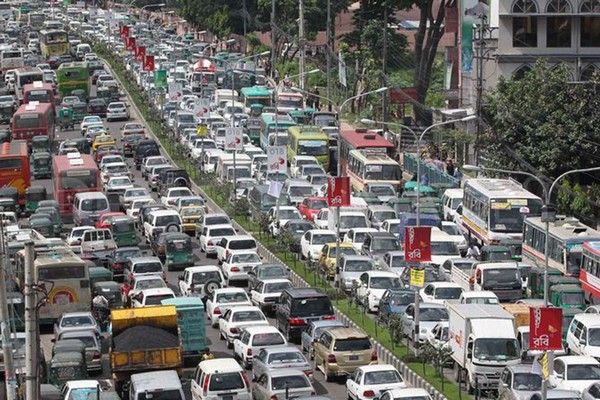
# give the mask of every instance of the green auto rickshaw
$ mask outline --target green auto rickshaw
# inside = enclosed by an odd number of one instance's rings
[[[80,102],[77,102],[73,103],[71,107],[73,112],[73,122],[76,123],[80,123],[87,114],[87,104],[84,102],[78,101]]]
[[[49,214],[53,223],[54,231],[59,235],[62,231],[63,227],[63,223],[62,218],[58,209],[52,206],[43,205],[38,203],[38,208],[35,213],[44,213]]]
[[[259,103],[254,103],[250,105],[250,117],[258,117],[262,114],[264,107],[264,105]]]
[[[585,299],[585,293],[579,284],[572,284],[556,284],[550,287],[549,292],[549,297],[550,301],[554,306],[564,308],[571,308],[578,309],[582,311],[586,308]]]
[[[32,137],[31,142],[31,149],[32,153],[40,152],[44,152],[51,153],[52,149],[51,141],[48,135],[40,135]]]
[[[189,235],[179,232],[174,232],[172,233],[168,233],[165,238],[165,264],[167,270],[176,269],[185,269],[185,268],[193,265],[192,243]]]
[[[63,351],[55,354],[50,362],[48,374],[48,382],[57,386],[61,386],[68,381],[75,380],[80,380],[87,379],[88,377],[85,354],[75,351]]]
[[[35,230],[47,238],[53,237],[55,236],[54,225],[50,215],[46,213],[42,213],[36,212],[29,217],[29,227]]]
[[[100,294],[108,300],[110,309],[114,309],[123,308],[121,286],[119,283],[112,281],[102,281],[100,282],[96,282],[90,286],[92,286],[92,297],[94,297],[98,294]]]
[[[529,273],[529,277],[527,285],[527,293],[528,297],[533,298],[543,298],[544,292],[544,268],[538,267],[532,267]],[[549,283],[553,279],[561,279],[563,276],[560,270],[550,267],[548,269],[548,275]]]
[[[31,154],[30,159],[30,163],[31,173],[35,179],[50,178],[52,174],[52,165],[51,161],[53,156],[48,152],[42,152],[38,151]]]
[[[25,207],[26,212],[30,214],[36,211],[39,202],[47,199],[47,191],[45,187],[39,186],[31,186],[26,189],[25,196],[26,200]]]
[[[111,218],[110,227],[115,241],[118,247],[135,246],[138,244],[135,225],[135,219],[129,216],[119,216]]]
[[[113,273],[109,269],[102,267],[94,266],[88,268],[89,272],[89,278],[91,287],[96,283],[100,282],[111,281],[113,280]]]

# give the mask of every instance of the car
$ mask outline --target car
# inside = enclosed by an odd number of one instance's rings
[[[124,176],[129,177],[130,175],[129,170],[125,162],[113,162],[109,163],[103,163],[100,174],[102,183],[106,185],[111,177],[119,177]]]
[[[196,238],[199,238],[200,234],[203,230],[204,227],[216,225],[227,225],[231,226],[232,224],[231,220],[227,214],[223,213],[205,213],[201,219],[197,224],[196,229]]]
[[[159,210],[150,212],[145,218],[143,225],[143,232],[147,242],[150,243],[151,239],[164,232],[181,232],[182,221],[178,212],[171,209]]]
[[[107,111],[107,106],[106,101],[102,98],[96,98],[94,99],[90,99],[88,103],[88,106],[87,111],[89,115],[96,115],[100,117],[106,117]]]
[[[183,271],[183,274],[178,277],[178,282],[179,292],[181,296],[190,296],[199,297],[206,299],[213,294],[214,290],[224,287],[226,283],[225,279],[219,267],[212,265],[205,265],[201,266],[197,265],[196,266],[188,267]]]
[[[102,121],[102,120],[99,116],[91,115],[87,115],[89,116],[84,116],[80,124],[80,132],[82,136],[86,134],[85,133],[87,129],[87,127],[94,125],[98,125],[103,126]],[[68,96],[64,98],[63,99],[63,103],[68,100]],[[78,101],[77,96],[73,98],[73,102]]]
[[[534,372],[530,365],[518,364],[520,365],[512,365],[505,367],[500,376],[500,383],[498,389],[498,400],[529,400],[534,393],[541,391],[542,382],[542,378],[541,374]]]
[[[164,279],[157,275],[142,275],[140,276],[136,276],[131,283],[124,283],[121,288],[122,298],[122,304],[130,306],[132,303],[132,298],[140,293],[142,290],[160,288],[166,288],[168,287]]]
[[[86,230],[90,230],[96,227],[89,225],[85,225],[83,226],[76,226],[72,228],[70,233],[66,240],[68,245],[73,248],[78,248],[80,247],[83,234]]]
[[[383,221],[397,218],[396,212],[391,206],[387,205],[370,205],[367,209],[367,217],[370,222],[371,227],[380,230]]]
[[[599,398],[600,398],[600,382],[598,382],[591,385],[582,392],[581,399],[584,400],[595,400]]]
[[[129,115],[128,106],[123,102],[112,102],[108,104],[106,111],[106,121],[123,120],[129,120],[130,116]]]
[[[85,399],[90,391],[96,391],[101,386],[99,380],[72,380],[66,382],[61,389],[61,394],[63,399],[75,399],[81,396]]]
[[[123,125],[120,129],[120,133],[121,137],[124,137],[133,134],[145,134],[145,130],[144,125],[139,122],[128,122]]]
[[[339,245],[335,242],[327,243],[323,246],[319,260],[318,267],[326,278],[332,280],[335,278],[336,275],[338,252],[340,256],[345,254],[348,255],[358,255],[358,253],[351,244],[340,242]]]
[[[292,345],[277,347],[261,349],[257,355],[253,358],[252,373],[253,382],[263,374],[269,371],[291,368],[301,370],[311,380],[313,376],[313,367],[306,359],[301,350]]]
[[[320,210],[316,216],[314,217],[313,221],[317,229],[321,229],[326,230],[328,229],[328,222],[329,208],[325,208],[325,209]]]
[[[119,201],[123,209],[126,209],[130,207],[132,201],[136,199],[143,198],[150,198],[151,196],[147,189],[138,187],[132,187],[134,188],[126,189],[123,194],[119,196]]]
[[[219,264],[221,264],[228,258],[229,254],[233,251],[240,251],[244,250],[251,251],[257,251],[257,243],[255,239],[250,235],[236,235],[234,236],[227,236],[222,238],[221,241],[216,244],[216,253],[217,259]]]
[[[357,400],[369,400],[375,397],[379,397],[383,391],[408,387],[396,368],[390,364],[379,364],[373,365],[362,366],[356,369],[352,375],[346,381],[346,390],[348,399]]]
[[[315,216],[318,214],[321,209],[328,207],[326,198],[322,197],[318,197],[312,196],[313,197],[308,197],[303,200],[298,207],[298,211],[303,218],[309,221],[313,221]]]
[[[132,307],[137,308],[141,307],[161,305],[163,300],[175,298],[175,294],[172,289],[168,288],[154,288],[150,289],[145,289],[140,291],[133,296],[131,296],[132,302],[131,300]]]
[[[432,303],[445,304],[449,302],[458,302],[463,290],[461,286],[453,282],[433,282],[425,285],[419,292],[419,294],[423,302]]]
[[[287,340],[299,340],[302,332],[311,320],[331,320],[336,318],[331,302],[328,296],[317,289],[313,288],[288,288],[283,291],[280,297],[280,302],[276,309],[275,322],[277,327],[284,333]]]
[[[236,232],[231,224],[225,224],[221,225],[212,225],[204,226],[201,230],[198,238],[198,231],[196,227],[197,238],[199,239],[200,248],[201,252],[205,252],[207,256],[212,255],[216,255],[216,244],[220,242],[223,237],[231,236],[235,236]]]
[[[252,304],[245,290],[241,288],[221,288],[214,290],[213,294],[207,298],[206,305],[206,312],[213,328],[217,328],[219,317],[223,314],[225,309],[237,306],[251,306]]]
[[[119,165],[124,164],[125,164],[125,160],[122,155],[115,154],[113,155],[105,155],[102,159],[98,164],[99,170],[100,168],[101,172],[106,164],[119,163]]]
[[[149,186],[152,191],[156,191],[158,190],[159,182],[159,177],[162,171],[173,168],[170,164],[164,164],[166,165],[161,165],[151,166],[149,171],[147,175],[147,179],[149,183]]]
[[[145,158],[142,163],[140,169],[142,176],[146,179],[148,179],[148,175],[152,167],[159,166],[166,166],[171,167],[171,165],[167,159],[163,156],[151,156]]]
[[[256,381],[252,389],[253,400],[266,400],[282,398],[286,397],[295,399],[299,396],[311,396],[316,394],[316,391],[303,371],[295,369],[281,369],[283,370],[268,371],[257,377]]]
[[[401,250],[402,248],[400,240],[395,236],[388,232],[368,232],[362,245],[361,254],[369,256],[379,263],[382,263],[383,255],[388,252],[393,251]]]
[[[344,235],[343,240],[346,243],[351,243],[358,252],[361,252],[363,244],[366,238],[368,232],[377,232],[376,228],[352,228]]]
[[[133,199],[130,203],[129,207],[125,211],[127,216],[129,216],[137,220],[139,215],[139,212],[142,207],[146,205],[156,204],[156,201],[151,197],[142,197],[140,198]]]
[[[415,300],[415,290],[408,288],[400,288],[398,289],[389,289],[385,291],[379,302],[378,314],[378,318],[382,323],[387,324],[393,317],[404,313],[409,304],[413,303]]]
[[[370,182],[365,185],[364,192],[375,194],[381,202],[386,203],[391,199],[397,197],[397,193],[395,188],[393,184],[387,183]]]
[[[136,246],[132,246],[130,247],[119,247],[113,250],[107,257],[108,264],[108,268],[113,274],[113,279],[119,282],[122,282],[124,278],[124,270],[125,264],[127,260],[134,257],[138,257],[142,255],[140,248]]]
[[[333,231],[325,229],[314,229],[306,232],[302,237],[300,241],[301,255],[301,259],[307,259],[312,262],[317,262],[320,258],[322,249],[325,244],[335,242],[337,238],[336,233]]]
[[[403,388],[401,389],[394,389],[383,392],[379,398],[379,400],[432,400],[431,396],[427,390],[420,388]]]
[[[95,229],[101,229],[110,228],[111,226],[111,222],[112,218],[117,217],[125,216],[125,214],[121,212],[106,212],[101,214],[95,224]]]
[[[248,280],[248,273],[256,266],[262,264],[262,260],[258,255],[255,250],[242,250],[238,251],[228,251],[227,256],[223,262],[221,267],[228,286],[235,282],[242,282],[246,287]]]
[[[253,304],[261,309],[263,312],[272,313],[278,302],[281,294],[285,289],[293,287],[291,283],[288,279],[265,279],[257,282],[255,286],[250,291],[250,297]]]
[[[220,338],[225,340],[227,343],[227,348],[231,349],[233,346],[233,341],[240,336],[241,329],[248,326],[269,325],[269,323],[264,314],[257,306],[236,306],[235,307],[227,308],[219,319],[218,322]]]
[[[466,239],[462,232],[460,227],[455,224],[457,223],[450,221],[442,221],[441,230],[449,235],[454,243],[456,244],[461,254],[461,255],[465,255],[468,248],[468,244]]]
[[[191,383],[191,395],[193,400],[226,399],[235,397],[236,400],[251,400],[250,383],[245,374],[242,368],[234,358],[218,358],[201,361],[196,368],[192,376]]]
[[[102,372],[101,355],[101,341],[95,330],[78,330],[76,331],[70,331],[64,332],[58,337],[58,341],[63,340],[79,340],[85,345],[86,361],[86,367],[88,371]]]
[[[107,134],[100,134],[96,136],[95,136],[93,140],[93,142],[91,146],[93,151],[97,151],[100,146],[105,146],[116,145],[116,141],[111,135]]]
[[[354,287],[358,285],[360,281],[359,278],[362,273],[377,269],[378,267],[374,260],[367,256],[342,254],[340,257],[340,264],[336,269],[336,274],[334,280],[335,286],[346,292],[351,292]]]
[[[124,282],[131,285],[134,279],[139,276],[155,275],[160,277],[164,280],[166,280],[166,274],[161,261],[158,257],[148,256],[143,256],[139,257],[129,257],[124,267]]]
[[[569,390],[574,390],[582,393],[586,388],[600,380],[600,363],[595,358],[588,356],[577,356],[573,355],[569,356],[556,357],[553,364],[554,370],[549,379],[551,385],[556,389]]]
[[[104,185],[104,189],[106,193],[115,193],[120,194],[124,192],[128,189],[134,188],[132,180],[127,176],[117,176],[115,177],[109,177],[108,182]]]
[[[253,290],[260,281],[275,279],[289,279],[289,270],[287,267],[280,264],[263,264],[255,266],[251,271],[248,272],[248,287],[250,291]]]
[[[356,301],[365,306],[366,310],[374,313],[378,311],[379,304],[380,300],[385,292],[390,289],[399,289],[404,287],[398,275],[393,272],[387,271],[376,270],[364,272],[359,276],[359,284],[356,289],[355,293]]]
[[[62,314],[54,326],[54,333],[55,339],[57,339],[66,332],[78,331],[81,330],[92,330],[96,332],[98,336],[101,334],[100,327],[91,312],[70,312]]]
[[[234,340],[233,346],[234,352],[234,356],[242,365],[245,369],[250,369],[252,365],[253,355],[258,354],[260,350],[264,348],[288,345],[286,340],[278,329],[269,325],[262,325],[260,326],[252,326],[243,328],[239,338]]]
[[[168,188],[166,192],[160,196],[160,200],[162,204],[173,207],[178,199],[182,197],[189,196],[193,196],[193,192],[189,188],[185,187],[171,187],[173,188]]]
[[[288,220],[297,219],[302,219],[299,213],[297,208],[294,206],[285,206],[283,205],[278,207],[273,207],[268,211],[268,215],[271,221],[269,225],[269,231],[274,238],[279,234],[280,227],[285,224]]]
[[[309,322],[307,328],[302,332],[301,337],[301,350],[308,353],[310,359],[312,360],[314,357],[314,350],[313,346],[314,342],[320,335],[322,331],[326,329],[345,326],[341,321],[337,320],[314,320]]]
[[[401,324],[403,330],[403,334],[409,338],[414,342],[417,337],[420,343],[425,343],[429,333],[438,323],[449,320],[448,312],[445,306],[437,303],[419,303],[419,332],[415,332],[415,323],[414,318],[415,308],[415,304],[413,303],[406,307],[405,313],[400,314]]]
[[[442,321],[437,324],[427,333],[427,337],[426,341],[434,348],[438,350],[445,349],[450,349],[449,340],[449,321]]]

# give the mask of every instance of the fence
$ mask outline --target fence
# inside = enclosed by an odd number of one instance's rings
[[[416,175],[418,163],[421,163],[421,176],[427,175],[430,184],[436,184],[451,185],[454,187],[459,187],[459,180],[443,171],[440,170],[435,166],[422,160],[413,154],[405,152],[403,155],[403,170]]]

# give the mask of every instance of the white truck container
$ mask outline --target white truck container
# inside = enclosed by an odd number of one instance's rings
[[[449,316],[449,341],[452,351],[452,356],[458,367],[462,370],[470,391],[479,388],[483,390],[497,389],[502,370],[508,365],[520,364],[521,358],[520,348],[516,337],[513,316],[498,305],[462,304],[448,304]]]
[[[228,169],[234,166],[233,155],[232,153],[224,153],[219,156],[218,162],[216,166],[216,172],[218,179],[222,182],[227,182],[227,177]],[[244,154],[238,153],[235,157],[235,167],[243,167],[251,168],[251,161],[250,157]]]
[[[455,266],[451,268],[451,281],[457,283],[466,291],[484,291],[488,290],[494,292],[501,302],[509,302],[518,300],[523,298],[522,281],[519,268],[516,262],[484,262],[473,264],[470,272],[466,272]]]
[[[367,211],[367,207],[361,205],[357,206],[352,205],[349,207],[340,207],[339,217],[340,219],[340,226],[339,230],[341,239],[351,228],[365,228],[369,227],[368,221],[366,215]],[[328,216],[328,225],[327,229],[337,232],[338,217],[336,207],[331,207]]]

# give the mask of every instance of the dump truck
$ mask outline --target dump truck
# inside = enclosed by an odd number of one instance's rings
[[[155,370],[172,369],[179,369],[183,365],[182,348],[178,325],[178,317],[176,307],[171,305],[165,305],[152,307],[111,310],[112,330],[110,352],[110,360],[113,377],[117,391],[124,394],[127,390],[131,374]]]

